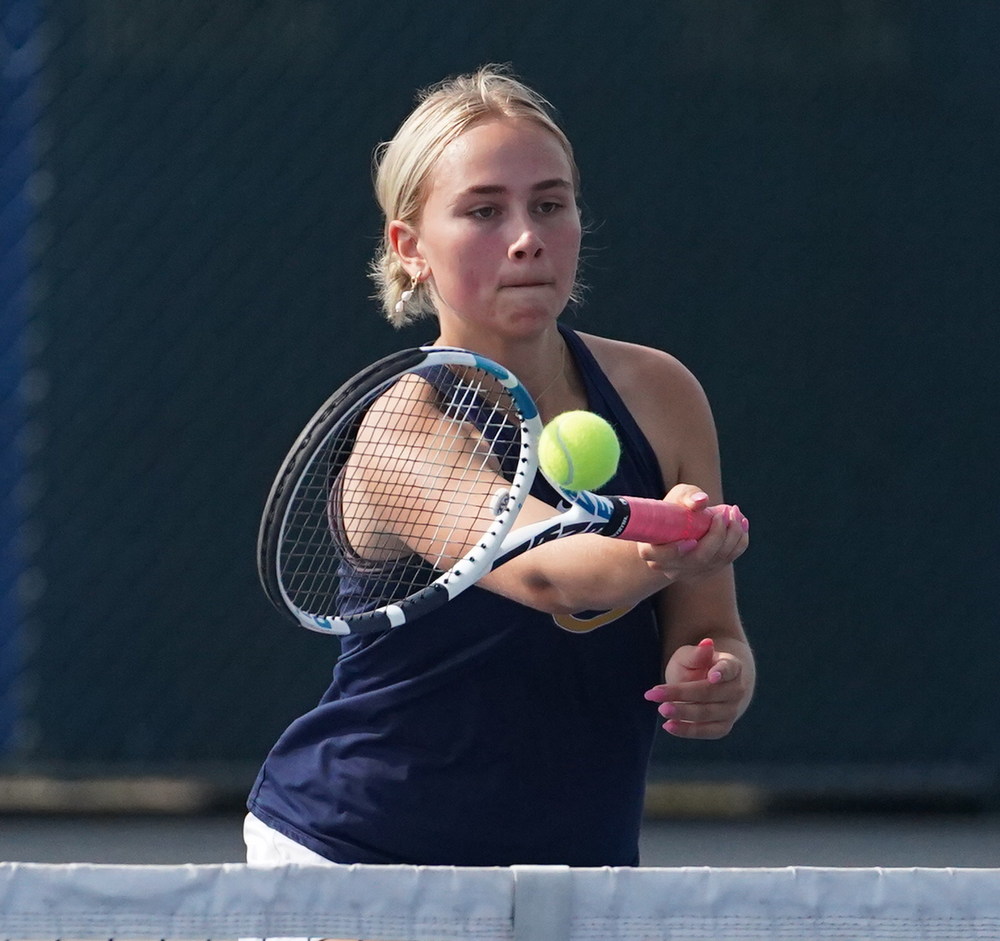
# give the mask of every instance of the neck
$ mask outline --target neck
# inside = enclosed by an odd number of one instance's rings
[[[536,380],[529,387],[536,404],[540,404],[552,392],[552,398],[556,397],[554,393],[561,392],[560,386],[565,384],[566,347],[565,342],[560,343],[559,364],[553,373],[551,379],[540,389]]]
[[[570,359],[565,348],[565,342],[554,323],[550,330],[521,337],[513,337],[496,334],[467,334],[460,331],[442,330],[434,344],[469,349],[488,357],[511,370],[535,398],[540,398],[545,394],[552,395],[561,384],[560,379],[565,377]]]

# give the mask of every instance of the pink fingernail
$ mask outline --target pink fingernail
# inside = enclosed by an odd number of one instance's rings
[[[683,540],[676,543],[677,550],[680,555],[684,555],[692,551],[698,544],[697,540],[690,539],[688,540]]]
[[[708,678],[709,682],[714,684],[722,681],[723,679],[721,672],[717,671],[713,671],[709,673]]]
[[[676,715],[677,711],[676,707],[670,703],[665,703],[658,708],[658,712],[663,718],[668,719]]]
[[[747,518],[740,509],[737,504],[732,507],[732,522],[738,522],[743,532],[747,532],[749,528],[749,522]]]

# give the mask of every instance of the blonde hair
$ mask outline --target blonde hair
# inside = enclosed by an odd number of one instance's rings
[[[475,124],[491,118],[524,119],[535,122],[552,133],[565,151],[571,168],[575,190],[579,190],[579,174],[570,142],[558,124],[548,101],[512,75],[507,66],[487,65],[470,74],[450,78],[421,91],[417,104],[392,139],[376,147],[373,172],[375,194],[383,215],[383,229],[381,242],[370,267],[370,274],[378,289],[376,296],[392,325],[400,327],[420,317],[437,313],[426,284],[414,285],[388,238],[388,224],[396,219],[416,228],[426,197],[426,181],[446,146]],[[414,291],[400,313],[396,308],[403,292],[410,289]],[[579,300],[579,286],[575,285],[570,300]]]

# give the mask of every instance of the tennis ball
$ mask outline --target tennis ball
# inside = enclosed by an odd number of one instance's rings
[[[605,419],[595,413],[583,410],[563,412],[545,426],[538,442],[539,466],[549,479],[568,490],[594,490],[606,483],[615,473],[620,457],[621,448],[615,431]]]

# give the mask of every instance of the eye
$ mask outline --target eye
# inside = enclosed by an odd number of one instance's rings
[[[537,205],[536,210],[539,214],[546,215],[552,214],[562,208],[562,203],[557,201],[547,200]]]
[[[496,208],[491,206],[482,206],[469,211],[468,215],[476,219],[485,220],[494,218],[498,212]]]

